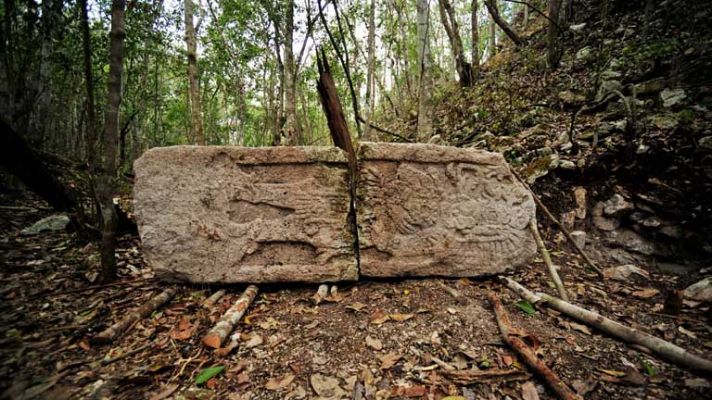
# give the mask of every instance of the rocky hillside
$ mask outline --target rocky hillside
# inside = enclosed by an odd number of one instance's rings
[[[436,141],[457,146],[470,146],[503,152],[549,207],[572,229],[584,231],[603,257],[619,264],[646,260],[662,269],[681,271],[699,270],[712,254],[712,134],[712,31],[710,2],[659,1],[625,1],[593,2],[589,6],[576,8],[563,41],[564,51],[560,68],[552,72],[546,65],[546,19],[534,18],[526,27],[515,25],[527,42],[518,48],[506,43],[501,52],[485,64],[478,84],[470,90],[452,86],[437,94]],[[416,120],[391,121],[391,126],[405,130],[415,126]]]

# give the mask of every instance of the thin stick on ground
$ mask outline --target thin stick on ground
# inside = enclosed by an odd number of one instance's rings
[[[219,322],[203,337],[202,341],[205,346],[216,349],[220,348],[249,307],[258,293],[258,287],[254,285],[249,285],[240,297],[226,312],[221,318]]]
[[[568,400],[583,400],[583,397],[577,394],[556,375],[543,361],[539,359],[534,351],[516,335],[512,333],[512,327],[507,314],[498,297],[494,292],[488,292],[488,298],[493,307],[499,329],[505,342],[520,355],[526,364],[533,369],[536,374],[540,376],[561,399]]]
[[[533,303],[543,304],[570,317],[586,324],[634,346],[641,346],[662,359],[707,377],[712,374],[712,361],[695,355],[674,344],[641,331],[626,326],[605,317],[599,314],[585,309],[544,293],[534,293],[516,282],[508,278],[504,278],[506,286]]]
[[[225,295],[226,291],[221,289],[217,291],[210,296],[203,302],[202,307],[208,309],[210,309]]]
[[[549,253],[538,230],[536,219],[532,218],[530,222],[530,229],[538,247],[549,273],[553,280],[559,294],[562,298],[568,301],[568,296],[562,281],[554,265],[553,264]]]
[[[547,217],[550,221],[554,223],[572,245],[577,252],[584,260],[587,264],[590,267],[602,278],[604,277],[603,272],[577,243],[568,230],[549,210],[542,202],[525,181],[510,167],[510,170],[514,177],[531,193],[534,200],[538,207]]]
[[[174,297],[175,293],[175,290],[171,288],[164,291],[151,299],[140,307],[133,310],[126,316],[108,328],[103,331],[93,338],[93,342],[100,344],[110,342],[123,333],[135,322],[150,315],[154,311]]]

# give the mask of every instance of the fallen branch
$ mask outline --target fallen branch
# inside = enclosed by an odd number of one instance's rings
[[[514,177],[531,193],[534,200],[537,205],[544,213],[559,229],[565,236],[575,249],[592,269],[594,269],[601,278],[604,278],[603,272],[583,250],[576,242],[569,232],[558,219],[557,220],[554,216],[542,202],[529,186],[510,166],[510,170]]]
[[[153,345],[153,343],[148,343],[144,345],[139,347],[138,347],[114,357],[107,359],[102,359],[100,363],[105,366],[143,351],[147,349]]]
[[[175,289],[167,289],[160,294],[152,298],[140,307],[132,311],[122,319],[100,333],[91,340],[98,344],[106,343],[110,342],[129,328],[132,324],[140,319],[145,318],[162,305],[170,300],[175,294]]]
[[[503,369],[490,369],[486,370],[460,370],[458,371],[444,370],[439,373],[446,377],[454,383],[461,385],[469,385],[477,383],[486,383],[496,381],[515,381],[528,379],[530,375],[523,371],[515,369],[501,370]]]
[[[318,287],[318,288],[317,292],[313,295],[313,299],[316,305],[320,304],[328,295],[329,292],[329,288],[327,284],[323,284]]]
[[[585,323],[628,343],[645,347],[656,355],[665,360],[699,374],[707,376],[712,375],[712,361],[695,355],[674,344],[641,331],[631,328],[607,318],[597,313],[585,309],[544,293],[536,293],[550,307],[572,318]]]
[[[221,289],[217,291],[210,296],[203,302],[202,307],[208,309],[210,309],[225,295],[226,291]]]
[[[219,322],[203,337],[202,341],[205,346],[217,349],[221,346],[233,330],[235,326],[244,315],[246,311],[253,301],[258,292],[258,287],[254,285],[249,285],[240,297],[221,318]]]
[[[549,253],[538,230],[536,219],[532,218],[530,222],[530,229],[538,247],[547,268],[560,296],[564,299],[568,301],[568,296],[562,281],[554,265],[553,264]]]
[[[544,293],[534,293],[511,279],[503,277],[507,287],[519,294],[533,304],[537,303],[545,305],[566,315],[630,344],[634,347],[639,346],[648,350],[662,359],[692,371],[708,376],[712,373],[712,361],[697,356],[676,345],[641,331],[626,326],[605,317],[599,314],[585,309]]]
[[[512,333],[512,327],[507,314],[498,297],[494,292],[488,292],[488,298],[494,309],[495,314],[498,326],[505,342],[522,357],[525,363],[537,373],[551,388],[561,399],[568,400],[584,400],[581,396],[577,394],[571,389],[547,366],[539,359],[534,351],[516,335]]]

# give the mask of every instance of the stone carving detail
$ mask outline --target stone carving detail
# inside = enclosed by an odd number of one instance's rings
[[[429,145],[362,143],[359,152],[360,169],[357,190],[357,217],[359,228],[360,268],[362,275],[377,277],[440,275],[447,276],[472,276],[498,273],[525,262],[536,253],[536,245],[527,227],[535,211],[534,202],[527,190],[514,179],[501,155],[482,151]]]
[[[254,282],[354,280],[358,278],[353,237],[347,221],[350,201],[346,157],[337,148],[299,147],[254,148],[177,146],[150,150],[136,162],[135,208],[144,250],[157,273],[167,278],[201,282]]]

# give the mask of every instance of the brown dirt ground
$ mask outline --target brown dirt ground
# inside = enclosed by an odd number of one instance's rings
[[[473,399],[524,399],[522,385],[531,381],[542,399],[556,398],[542,381],[530,375],[523,380],[459,383],[452,382],[443,369],[517,369],[528,371],[502,341],[486,293],[491,290],[498,292],[515,325],[528,331],[541,343],[537,351],[561,378],[590,399],[698,399],[709,395],[709,382],[541,307],[534,315],[527,315],[516,304],[520,299],[493,280],[410,279],[338,283],[338,295],[316,306],[312,298],[318,285],[264,286],[240,327],[242,344],[230,354],[221,358],[202,346],[199,339],[244,288],[237,286],[228,287],[228,294],[210,311],[200,305],[216,288],[173,285],[180,292],[170,303],[134,325],[111,345],[90,345],[92,336],[169,285],[154,280],[141,255],[138,238],[124,235],[119,248],[120,279],[113,287],[93,284],[99,263],[96,247],[80,243],[73,233],[45,233],[35,236],[19,236],[19,230],[50,212],[43,203],[24,199],[16,209],[0,209],[0,327],[0,388],[4,398],[107,398],[114,399],[169,398],[182,399],[419,398],[441,399],[449,395]],[[708,305],[686,306],[678,317],[661,315],[665,287],[673,287],[677,276],[653,273],[650,281],[625,283],[601,280],[582,266],[581,260],[566,248],[548,241],[575,302],[617,320],[662,337],[708,358],[712,357],[712,338]],[[541,260],[536,260],[511,276],[531,289],[554,293]],[[206,367],[224,365],[223,372],[199,387],[195,377]],[[310,380],[318,374],[335,378],[339,387],[321,388],[321,398]],[[142,350],[107,365],[104,361],[136,349]]]

